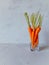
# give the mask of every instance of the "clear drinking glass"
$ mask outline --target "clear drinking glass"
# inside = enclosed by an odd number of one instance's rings
[[[37,38],[37,41],[33,43],[31,42],[30,44],[30,49],[32,51],[38,50],[39,51],[39,38]],[[34,47],[33,47],[34,44]],[[37,41],[38,41],[38,42]]]
[[[31,43],[30,42],[30,47],[31,51],[38,50],[39,50],[39,33],[41,29],[42,28],[38,27],[37,28],[33,30],[32,28],[28,28],[29,35]]]

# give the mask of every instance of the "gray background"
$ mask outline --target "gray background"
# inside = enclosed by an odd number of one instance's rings
[[[0,44],[1,42],[0,47],[0,65],[49,65],[49,0],[0,0]],[[30,40],[27,28],[28,27],[24,16],[24,12],[26,12],[26,10],[29,14],[29,15],[33,12],[38,12],[36,11],[40,10],[40,12],[43,16],[43,20],[42,29],[39,35],[40,46],[39,44],[40,48],[40,51],[37,51],[33,52],[35,51],[31,52],[30,49],[30,44],[29,46]],[[14,44],[9,44],[12,43]]]
[[[0,43],[17,43],[15,44],[19,43],[17,44],[22,43],[27,43],[27,45],[30,41],[30,40],[27,28],[28,27],[24,16],[24,12],[28,12],[29,16],[32,12],[38,12],[36,11],[40,10],[40,12],[43,16],[43,20],[42,29],[39,35],[39,39],[40,43],[47,43],[48,45],[49,39],[49,0],[0,0]]]

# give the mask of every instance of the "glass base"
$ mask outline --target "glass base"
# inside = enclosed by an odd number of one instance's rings
[[[37,51],[35,50],[39,51],[39,46],[35,47],[37,48],[32,48],[31,43],[30,46],[30,50],[33,51]]]

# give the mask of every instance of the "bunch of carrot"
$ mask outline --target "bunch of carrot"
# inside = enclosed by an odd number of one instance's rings
[[[29,17],[26,11],[25,14],[24,14],[26,18],[28,26],[28,29],[30,37],[32,48],[34,48],[38,46],[39,38],[38,40],[38,35],[41,29],[42,21],[42,17],[40,13],[39,15],[39,10],[37,13],[33,13],[30,17],[30,21],[29,18]],[[30,24],[31,21],[31,26]]]

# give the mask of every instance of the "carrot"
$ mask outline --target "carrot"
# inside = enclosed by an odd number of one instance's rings
[[[28,29],[30,37],[32,48],[34,48],[34,30],[30,27],[28,27]]]
[[[38,44],[38,35],[41,29],[39,26],[35,29],[34,30],[33,32],[32,30],[32,45],[34,49]]]
[[[39,40],[38,39],[38,35],[37,38],[35,42],[35,47],[39,46],[38,45]]]
[[[35,29],[34,38],[34,46],[35,48],[38,44],[38,35],[41,29],[39,26]]]
[[[39,26],[36,28],[35,34],[34,41],[36,41],[38,35],[41,29]]]
[[[34,42],[33,48],[37,47],[38,45],[38,43],[39,41],[37,37],[36,42]]]
[[[32,47],[34,47],[34,29],[32,32]]]
[[[32,28],[30,27],[28,27],[28,31],[30,36],[30,41],[32,38]]]
[[[40,32],[41,29],[39,25],[36,29],[36,34]]]

